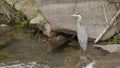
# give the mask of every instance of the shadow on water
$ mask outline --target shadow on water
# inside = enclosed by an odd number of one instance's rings
[[[1,45],[0,46],[0,50],[5,49],[3,48],[10,47],[8,46],[14,43],[14,42],[18,42],[20,41],[14,38],[10,39],[9,41],[5,41],[7,42]]]
[[[69,47],[68,42],[69,44],[70,40],[66,42],[60,45],[59,44],[59,48],[58,46],[57,48],[52,50],[52,53],[56,53],[57,52],[58,53],[63,52],[64,48],[65,48]]]

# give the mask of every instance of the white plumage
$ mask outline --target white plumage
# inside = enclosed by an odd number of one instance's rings
[[[87,42],[88,38],[85,28],[78,23],[77,26],[77,35],[79,43],[83,50],[86,51],[87,49]]]

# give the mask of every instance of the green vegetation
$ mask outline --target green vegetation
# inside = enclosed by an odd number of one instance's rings
[[[25,17],[21,12],[21,10],[17,11],[11,6],[7,4],[4,0],[2,0],[1,3],[2,6],[5,14],[7,15],[10,20],[12,20],[12,23],[15,22],[14,24],[16,24],[15,27],[24,27],[28,25],[26,24],[28,24],[30,20]],[[12,13],[12,17],[11,15]]]
[[[16,24],[15,27],[17,28],[21,28],[26,27],[29,23],[30,20],[27,19],[22,21],[21,22]],[[16,21],[17,21],[17,20],[16,19]]]
[[[38,11],[36,10],[33,12],[29,19],[26,17],[24,17],[26,16],[22,14],[22,10],[26,7],[23,6],[26,6],[29,2],[29,0],[25,0],[23,5],[21,9],[17,11],[13,8],[15,6],[11,6],[9,5],[4,1],[1,2],[4,9],[5,13],[11,21],[12,18],[12,23],[16,24],[15,25],[16,28],[21,28],[25,27],[29,24],[30,20],[37,16],[38,15]],[[40,24],[37,25],[43,25],[45,21],[46,20],[42,20],[41,19]],[[16,2],[19,2],[19,0],[16,0]],[[8,15],[12,14],[12,17]],[[14,23],[14,22],[15,22],[16,23]]]
[[[25,0],[22,6],[24,7],[29,1],[30,0]]]
[[[41,26],[45,23],[45,22],[44,18],[43,20],[39,20],[41,21],[37,24]]]
[[[20,1],[19,0],[15,0],[16,3]]]
[[[14,14],[14,20],[16,24],[15,27],[23,27],[27,26],[30,20],[25,17],[21,12],[22,11],[16,11]]]
[[[107,42],[110,44],[120,44],[120,34],[115,35],[112,39],[107,40],[109,41]]]
[[[31,19],[32,19],[37,16],[39,12],[38,11],[34,11],[34,14],[33,12],[30,18]]]

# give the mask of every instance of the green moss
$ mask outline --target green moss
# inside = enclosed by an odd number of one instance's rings
[[[15,15],[15,20],[14,18],[16,25],[14,26],[18,28],[22,27],[26,27],[29,23],[30,20],[25,17],[21,12],[22,11],[17,11],[13,14]]]
[[[42,21],[41,19],[38,25],[39,26],[40,26],[44,25],[45,21],[44,18]]]
[[[38,11],[34,11],[31,16],[30,19],[32,19],[37,16],[39,12]]]
[[[76,49],[72,47],[68,47],[63,49],[64,52],[68,52]]]
[[[6,42],[7,41],[1,40],[0,41],[0,46],[3,46]]]
[[[112,38],[108,40],[108,43],[111,44],[120,44],[120,34],[118,34],[116,35]]]
[[[12,58],[13,57],[9,57],[5,55],[0,55],[0,60],[4,60]]]
[[[26,27],[29,23],[29,20],[25,20],[20,23],[16,25],[15,26],[15,27],[20,28]]]
[[[3,46],[5,46],[3,45],[11,39],[9,38],[5,39],[3,38],[4,39],[0,39],[0,47]],[[2,38],[2,37],[1,36],[1,38]]]
[[[16,3],[20,1],[19,0],[15,0]]]

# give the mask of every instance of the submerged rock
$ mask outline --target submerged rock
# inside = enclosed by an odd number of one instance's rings
[[[65,36],[59,35],[48,39],[50,45],[51,45],[49,49],[49,51],[52,51],[56,49],[68,40],[64,37]]]
[[[103,49],[104,50],[108,51],[109,53],[120,52],[120,44],[115,44],[111,45],[96,45],[94,46],[99,47]]]

